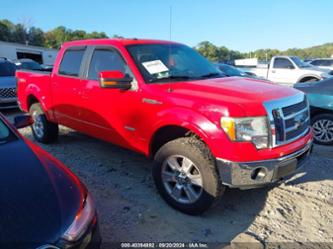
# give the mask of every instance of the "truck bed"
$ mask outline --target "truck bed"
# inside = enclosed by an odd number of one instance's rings
[[[51,72],[46,71],[26,70],[16,70],[17,86],[17,94],[19,101],[20,108],[24,111],[28,112],[28,105],[29,101],[33,101],[31,93],[34,92],[34,93],[38,92],[41,96],[36,96],[34,97],[41,98],[51,94],[50,89],[50,82]]]

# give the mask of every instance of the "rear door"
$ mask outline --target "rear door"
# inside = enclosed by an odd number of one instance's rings
[[[274,82],[282,84],[287,84],[296,83],[296,82],[298,78],[298,70],[292,62],[288,58],[282,57],[276,57],[273,62],[270,69],[269,70],[268,79]]]
[[[81,105],[82,85],[82,77],[84,66],[84,58],[86,47],[74,47],[66,49],[64,53],[61,61],[59,67],[58,72],[53,74],[51,81],[52,87],[52,100],[55,117],[58,123],[65,125],[72,128],[80,130],[80,116],[82,112]]]

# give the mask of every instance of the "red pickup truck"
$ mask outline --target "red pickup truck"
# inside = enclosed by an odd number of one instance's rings
[[[165,41],[129,39],[102,39],[78,41],[64,43],[60,50],[52,72],[17,71],[19,105],[23,111],[30,112],[35,121],[32,130],[35,137],[39,142],[48,143],[57,140],[59,124],[144,154],[154,159],[153,175],[158,190],[167,203],[180,211],[191,214],[199,214],[209,208],[222,194],[226,186],[243,189],[253,188],[275,182],[293,174],[303,165],[311,151],[312,145],[312,134],[309,125],[309,106],[305,95],[298,90],[255,79],[226,77],[208,61],[192,49],[182,44]]]

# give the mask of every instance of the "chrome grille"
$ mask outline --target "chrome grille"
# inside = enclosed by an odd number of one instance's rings
[[[16,98],[16,88],[0,88],[0,98]]]
[[[297,95],[278,100],[271,101],[264,103],[269,119],[271,131],[271,146],[274,147],[291,142],[304,135],[309,131],[310,123],[310,118],[308,101],[303,93],[296,94]]]

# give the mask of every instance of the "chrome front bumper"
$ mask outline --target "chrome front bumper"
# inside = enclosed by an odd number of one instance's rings
[[[276,182],[299,171],[308,159],[312,149],[312,139],[301,149],[293,153],[283,157],[271,160],[244,162],[234,162],[218,158],[216,159],[219,172],[223,184],[233,188],[248,189],[260,187],[272,183]]]

